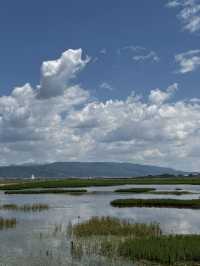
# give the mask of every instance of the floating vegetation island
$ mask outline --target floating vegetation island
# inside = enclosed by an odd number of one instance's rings
[[[200,209],[200,199],[185,200],[173,199],[116,199],[111,202],[111,205],[114,207],[154,207],[163,208],[161,207],[168,208],[181,208],[196,209]]]

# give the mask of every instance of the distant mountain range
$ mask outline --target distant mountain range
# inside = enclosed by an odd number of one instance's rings
[[[130,163],[99,162],[57,162],[53,163],[40,165],[30,164],[32,165],[16,165],[4,166],[0,167],[0,178],[30,178],[33,174],[35,177],[46,178],[54,178],[77,177],[83,178],[86,177],[117,177],[115,178],[124,177],[132,177],[152,175],[165,175],[163,174],[175,175],[184,174],[184,172],[175,170],[174,169],[154,166],[134,164]]]

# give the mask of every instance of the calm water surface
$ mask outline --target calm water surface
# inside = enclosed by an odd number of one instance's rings
[[[16,228],[7,230],[0,231],[0,265],[14,266],[19,265],[42,265],[39,261],[41,257],[43,265],[50,265],[50,261],[54,265],[53,259],[48,260],[52,255],[56,261],[56,265],[68,265],[67,260],[69,257],[69,242],[66,235],[66,227],[69,222],[76,223],[80,221],[85,220],[93,216],[112,216],[122,218],[130,219],[135,222],[146,222],[144,223],[156,222],[160,223],[162,230],[167,233],[178,233],[187,234],[189,233],[200,234],[200,210],[177,209],[159,208],[115,208],[110,205],[110,201],[119,198],[171,198],[186,199],[199,198],[200,194],[176,196],[172,195],[125,194],[112,193],[115,189],[133,187],[133,185],[124,185],[126,186],[102,187],[91,187],[86,189],[89,191],[98,191],[98,193],[78,196],[56,194],[26,195],[5,195],[0,191],[0,204],[14,203],[19,204],[47,203],[50,207],[49,210],[38,213],[26,212],[28,213],[21,212],[0,210],[0,217],[16,217],[18,222]],[[200,186],[180,185],[145,185],[145,187],[151,187],[165,191],[174,190],[178,188],[189,191],[200,193]],[[54,233],[55,225],[61,225],[61,234]],[[144,187],[144,185],[137,185],[136,187]],[[43,261],[48,258],[46,264]],[[63,263],[63,258],[67,259]],[[90,265],[87,261],[85,265]]]

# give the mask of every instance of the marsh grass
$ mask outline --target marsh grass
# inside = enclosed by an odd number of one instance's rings
[[[15,228],[16,226],[16,224],[17,222],[15,218],[4,218],[0,217],[0,230],[12,228]]]
[[[116,199],[111,202],[111,205],[114,207],[121,207],[119,208],[128,207],[147,207],[166,208],[176,208],[195,209],[200,209],[200,199],[185,200],[177,199]]]
[[[67,187],[65,188],[79,187],[102,186],[113,186],[130,184],[153,185],[165,184],[170,185],[180,185],[184,184],[189,185],[200,185],[200,178],[198,177],[193,178],[189,177],[185,177],[174,177],[170,178],[170,177],[166,178],[162,177],[151,177],[145,178],[147,177],[133,178],[118,178],[116,179],[112,178],[108,178],[80,179],[69,179],[51,180],[53,179],[40,180],[18,181],[14,183],[7,183],[2,186],[0,186],[0,190],[14,190],[40,188],[61,188]]]
[[[153,191],[149,192],[150,194],[161,195],[174,195],[178,196],[185,195],[196,194],[200,194],[198,193],[188,191],[180,190],[182,191],[176,190],[174,191]]]
[[[127,257],[134,261],[139,260],[145,260],[149,261],[158,262],[164,265],[180,265],[176,263],[183,263],[183,265],[199,265],[200,261],[200,236],[196,235],[186,235],[180,236],[162,236],[157,238],[155,237],[150,238],[132,239],[126,240],[120,243],[118,247],[118,252],[119,256]]]
[[[83,256],[103,256],[111,258],[116,261],[123,258],[128,261],[132,261],[136,265],[140,266],[145,265],[167,265],[186,266],[199,265],[200,261],[200,235],[175,235],[171,236],[163,235],[158,224],[132,224],[126,221],[108,217],[94,217],[89,220],[72,226],[73,236],[73,244],[72,255],[79,258]]]
[[[154,223],[152,224],[132,223],[127,220],[121,220],[117,218],[109,217],[92,217],[92,218],[84,222],[77,224],[73,226],[73,235],[76,237],[87,237],[96,235],[107,236],[111,235],[114,236],[131,236],[135,237],[148,236],[155,236],[161,235],[161,230],[158,224]]]
[[[113,192],[120,193],[145,193],[153,191],[155,191],[155,188],[129,188],[125,189],[118,189]]]
[[[3,192],[6,194],[64,194],[79,195],[83,194],[87,192],[87,190],[83,189],[75,189],[71,190],[67,189],[69,190],[59,189],[46,189],[34,190],[30,190],[26,189],[28,190],[10,190]]]
[[[50,207],[46,204],[42,204],[38,203],[40,204],[28,204],[20,205],[12,204],[8,204],[0,205],[0,210],[6,210],[19,211],[30,212],[30,211],[34,212],[38,212],[46,210],[50,209],[48,208]]]

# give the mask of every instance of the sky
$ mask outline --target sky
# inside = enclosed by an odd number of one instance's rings
[[[113,161],[155,165],[175,168],[183,170],[196,171],[200,170],[200,18],[200,0],[158,0],[154,1],[138,0],[99,1],[95,0],[75,1],[64,0],[54,1],[27,1],[23,0],[15,1],[7,0],[0,3],[0,154],[0,165],[32,163],[42,163],[58,161]]]

